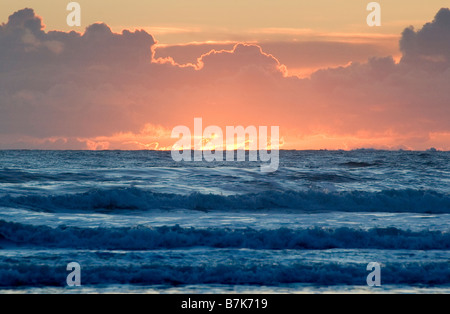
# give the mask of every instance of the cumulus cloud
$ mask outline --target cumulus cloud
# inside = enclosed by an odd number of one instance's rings
[[[310,77],[303,79],[288,76],[289,69],[279,60],[276,53],[270,54],[264,49],[264,45],[244,44],[210,47],[209,51],[202,51],[187,65],[178,63],[176,58],[159,58],[155,54],[156,40],[145,31],[114,33],[107,25],[99,23],[89,26],[84,33],[46,32],[42,20],[30,8],[12,14],[7,23],[0,26],[0,148],[85,148],[94,149],[117,148],[137,149],[148,148],[166,148],[173,144],[168,136],[173,127],[181,124],[191,126],[194,117],[202,117],[206,125],[279,125],[286,144],[285,148],[350,148],[363,147],[424,149],[430,145],[449,150],[448,135],[450,131],[450,94],[447,89],[450,83],[450,10],[442,9],[433,21],[417,31],[409,28],[403,32],[400,44],[403,57],[399,64],[391,57],[375,58],[336,68],[319,70]],[[322,58],[329,54],[331,60],[337,60],[327,45],[322,51]],[[182,55],[183,49],[179,46],[177,53]]]
[[[284,42],[280,41],[264,42],[258,44],[265,53],[275,56],[278,61],[286,66],[291,76],[297,75],[301,77],[306,77],[321,68],[328,68],[332,67],[345,66],[352,62],[366,62],[370,57],[377,56],[385,56],[394,55],[398,57],[400,53],[398,50],[398,38],[393,36],[386,36],[386,37],[371,39],[367,42],[324,41],[292,41]],[[173,45],[159,45],[155,46],[155,58],[171,58],[178,64],[196,64],[199,56],[206,54],[211,51],[232,50],[237,43],[223,42],[210,43],[196,43]]]
[[[422,29],[415,31],[413,27],[410,27],[404,30],[401,41],[400,40],[401,51],[403,52],[405,61],[413,61],[420,59],[438,62],[450,62],[450,9],[446,8],[442,8],[436,15],[433,22],[425,24]]]
[[[19,67],[23,68],[38,65],[61,65],[80,66],[92,64],[105,64],[109,66],[120,65],[129,65],[151,59],[150,49],[155,43],[153,37],[144,31],[138,31],[132,32],[124,30],[122,34],[114,34],[108,26],[100,23],[89,26],[83,34],[72,32],[68,33],[55,31],[45,32],[42,19],[36,15],[32,9],[24,9],[10,16],[8,22],[0,27],[0,64],[3,70],[15,70]]]
[[[151,49],[155,42],[152,36],[143,31],[130,32],[125,30],[122,34],[114,34],[106,24],[95,24],[88,27],[84,33],[45,32],[41,18],[37,17],[31,9],[24,9],[13,14],[5,25],[0,26],[0,93],[1,97],[0,112],[0,133],[20,133],[25,135],[56,136],[94,135],[100,132],[112,133],[118,127],[130,128],[125,108],[128,105],[132,106],[133,99],[124,97],[120,89],[127,85],[127,81],[133,83],[130,78],[145,64],[150,64],[152,56]],[[111,123],[105,123],[104,119],[110,119]]]
[[[256,45],[236,44],[232,50],[221,50],[219,51],[213,50],[208,53],[203,55],[198,61],[201,66],[200,68],[220,76],[232,75],[244,68],[254,67],[276,75],[281,73],[284,74],[286,70],[284,65],[281,65],[279,61],[273,56],[263,52],[261,47]]]

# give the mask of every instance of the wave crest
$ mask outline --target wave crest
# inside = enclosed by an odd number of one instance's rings
[[[394,228],[376,228],[368,230],[362,230],[346,228],[339,228],[335,229],[325,228],[292,229],[282,228],[274,230],[259,230],[249,229],[183,228],[179,226],[150,228],[143,226],[128,228],[82,228],[62,226],[55,228],[0,221],[0,236],[10,243],[58,248],[137,250],[168,249],[198,247],[228,248],[269,249],[277,250],[290,249],[304,249],[315,250],[339,248],[376,249],[440,250],[450,250],[450,233],[435,231],[422,231],[418,232],[406,231]]]
[[[156,193],[142,189],[134,188],[119,188],[104,190],[94,190],[84,193],[60,195],[38,195],[14,197],[6,196],[0,198],[0,206],[11,207],[19,206],[40,211],[60,211],[71,210],[88,211],[111,210],[140,210],[145,211],[155,209],[185,209],[206,211],[221,210],[275,210],[282,209],[312,212],[317,211],[372,212],[405,212],[439,214],[450,213],[450,195],[428,190],[389,190],[378,192],[350,191],[345,192],[293,191],[270,191],[262,193],[226,196],[220,195],[195,193],[188,195]]]

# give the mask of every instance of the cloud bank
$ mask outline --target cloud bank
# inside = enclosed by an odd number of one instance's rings
[[[88,27],[84,33],[46,32],[42,19],[29,8],[12,14],[6,23],[0,26],[0,148],[91,149],[154,149],[170,147],[174,142],[169,136],[172,128],[178,125],[192,126],[194,117],[201,117],[207,125],[279,125],[286,148],[311,149],[350,149],[359,147],[425,149],[432,146],[446,150],[450,149],[450,15],[450,9],[440,9],[434,20],[419,30],[405,28],[400,41],[402,60],[396,63],[393,57],[374,57],[364,62],[354,62],[346,66],[319,70],[306,79],[289,75],[289,69],[274,55],[264,50],[264,45],[252,44],[238,44],[233,46],[215,47],[194,59],[187,49],[185,58],[160,58],[156,52],[156,40],[145,31],[115,33],[105,24],[95,24]],[[321,52],[332,60],[337,58],[326,44]],[[183,47],[177,47],[177,56],[183,56]],[[286,44],[284,50],[288,55],[290,45]],[[176,60],[192,60],[188,63],[180,63]]]

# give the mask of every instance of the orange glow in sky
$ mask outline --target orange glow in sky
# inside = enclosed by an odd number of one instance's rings
[[[433,147],[450,150],[450,96],[447,90],[450,82],[450,10],[445,10],[449,1],[434,0],[426,1],[418,0],[378,1],[382,8],[382,26],[370,28],[366,22],[368,1],[353,0],[277,1],[247,0],[243,1],[207,0],[177,1],[173,0],[79,1],[82,9],[82,27],[68,27],[66,3],[47,0],[3,0],[0,4],[0,82],[0,148],[79,149],[137,149],[170,150],[175,142],[170,133],[177,124],[191,127],[194,117],[202,117],[207,125],[216,125],[224,129],[228,126],[280,126],[281,149],[347,149],[364,148],[424,150]],[[202,138],[202,149],[239,149],[243,146],[217,146],[213,138]],[[245,140],[245,149],[250,148],[251,141]]]

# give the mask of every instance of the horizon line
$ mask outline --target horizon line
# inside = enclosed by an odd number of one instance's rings
[[[124,152],[162,152],[171,153],[173,150],[166,150],[144,149],[107,149],[101,150],[79,149],[47,149],[22,148],[18,149],[0,149],[0,152],[15,151],[25,151],[60,152],[58,151],[65,152],[63,151],[70,152]],[[442,150],[431,147],[431,148],[423,150],[401,149],[389,149],[367,148],[343,149],[278,149],[278,151],[286,151],[309,152],[319,152],[323,151],[338,152],[367,151],[375,151],[398,152],[450,152],[450,150]],[[226,152],[231,151],[238,152],[243,150],[217,150],[217,152]],[[244,150],[246,152],[259,152],[259,150]],[[190,150],[191,152],[206,151],[210,151],[208,150]],[[273,151],[269,149],[265,151]],[[174,151],[180,151],[179,149]],[[211,152],[215,152],[212,149]]]

